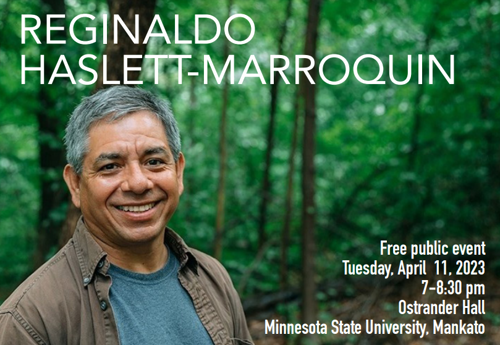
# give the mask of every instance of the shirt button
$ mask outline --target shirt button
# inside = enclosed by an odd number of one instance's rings
[[[89,284],[91,279],[89,277],[85,277],[83,281],[84,284]]]
[[[100,261],[99,262],[97,266],[98,268],[102,268],[104,265],[104,259],[103,259]]]
[[[107,304],[106,301],[101,301],[100,303],[100,307],[104,312],[107,308]]]

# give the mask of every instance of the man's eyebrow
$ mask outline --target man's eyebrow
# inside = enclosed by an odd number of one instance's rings
[[[119,153],[115,153],[111,152],[112,153],[102,153],[96,158],[94,162],[95,164],[99,163],[103,161],[114,160],[121,158],[121,156]]]
[[[163,154],[167,156],[169,155],[169,153],[165,148],[161,147],[152,147],[154,148],[149,148],[144,151],[145,155]]]

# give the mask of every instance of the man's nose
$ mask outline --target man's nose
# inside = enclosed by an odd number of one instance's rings
[[[125,173],[124,179],[121,187],[124,192],[132,192],[136,194],[142,194],[148,190],[153,189],[153,184],[152,182],[145,173],[146,173],[139,164],[134,164],[128,166]]]

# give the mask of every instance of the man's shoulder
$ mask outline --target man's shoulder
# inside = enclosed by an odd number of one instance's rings
[[[59,337],[64,337],[63,330],[68,321],[74,319],[70,316],[80,316],[81,310],[75,304],[81,297],[81,288],[77,283],[82,276],[79,267],[78,260],[72,240],[55,255],[26,279],[7,299],[0,307],[0,344],[8,343],[17,344],[48,344],[55,339],[54,343],[61,343]]]
[[[74,256],[73,245],[71,241],[44,264],[36,270],[16,288],[12,294],[8,297],[0,307],[0,314],[27,309],[31,310],[39,308],[54,302],[53,296],[60,295],[62,290],[67,288],[68,276],[74,268],[70,263],[70,258]]]
[[[192,255],[196,263],[198,274],[211,276],[219,279],[217,280],[223,280],[223,283],[227,283],[232,284],[228,274],[226,270],[220,262],[211,256],[201,251],[186,245],[186,244],[179,234],[178,234],[173,230],[167,227],[165,234],[166,243],[174,252],[180,261],[185,263],[187,262],[189,267],[194,262],[188,259],[189,255]]]
[[[227,322],[226,326],[229,333],[234,340],[239,339],[242,344],[252,344],[251,337],[247,327],[243,309],[237,292],[234,287],[229,275],[227,271],[219,261],[207,254],[191,248],[188,250],[195,258],[198,264],[198,274],[200,278],[200,282],[205,288],[205,290],[210,297],[214,306],[221,318]]]
[[[218,260],[211,256],[203,252],[193,248],[189,248],[189,250],[196,260],[198,264],[198,275],[208,278],[211,283],[218,285],[220,289],[226,292],[230,290],[234,289],[232,281],[226,269]],[[208,280],[204,279],[205,283]]]
[[[222,264],[216,259],[208,254],[205,253],[199,250],[193,248],[189,248],[190,251],[196,259],[198,263],[199,267],[200,267],[205,270],[212,271],[217,272],[215,273],[223,274],[228,276],[228,274],[226,270]]]

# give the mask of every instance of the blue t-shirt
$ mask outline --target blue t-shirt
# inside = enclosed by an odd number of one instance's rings
[[[112,265],[108,272],[112,279],[112,284],[110,290],[110,299],[118,330],[121,345],[134,345],[183,344],[187,345],[200,344],[214,344],[200,320],[195,310],[192,300],[180,283],[177,276],[179,268],[179,261],[170,249],[166,266],[158,271],[150,274],[142,274],[128,271]]]

